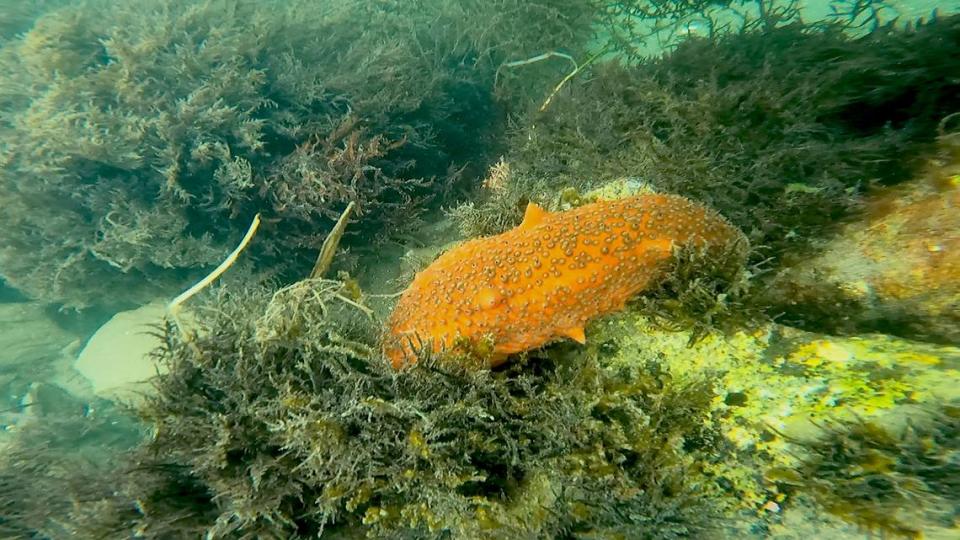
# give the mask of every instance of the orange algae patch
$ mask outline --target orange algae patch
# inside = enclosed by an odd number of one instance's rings
[[[530,350],[564,337],[585,343],[585,325],[593,318],[622,309],[631,297],[658,284],[665,275],[674,247],[686,246],[723,248],[745,240],[741,233],[716,212],[678,195],[646,194],[613,201],[596,202],[563,212],[549,213],[531,203],[520,226],[499,235],[471,240],[445,253],[416,276],[401,297],[389,321],[384,343],[384,354],[396,369],[415,360],[420,348],[442,353],[471,344],[490,353],[489,365],[501,364],[507,355]]]

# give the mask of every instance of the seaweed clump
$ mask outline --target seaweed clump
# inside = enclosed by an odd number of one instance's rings
[[[909,25],[883,25],[856,37],[840,22],[747,24],[740,31],[718,29],[710,37],[690,37],[661,57],[629,64],[613,60],[593,63],[590,76],[578,78],[544,113],[535,113],[514,134],[508,160],[514,180],[492,198],[514,196],[512,192],[533,193],[545,188],[552,194],[569,185],[584,190],[620,177],[637,177],[659,191],[682,194],[711,205],[747,233],[752,245],[764,248],[755,253],[755,261],[770,257],[773,264],[829,235],[841,221],[859,211],[862,195],[873,185],[890,185],[906,180],[935,135],[938,122],[960,106],[960,86],[951,75],[960,68],[960,15]]]
[[[750,301],[751,283],[756,267],[746,267],[749,250],[744,240],[718,250],[704,250],[690,247],[675,249],[664,279],[657,287],[636,299],[637,307],[658,325],[671,330],[692,329],[690,343],[696,342],[711,331],[731,332],[754,325],[767,317]]]
[[[496,372],[425,358],[409,369],[394,372],[375,349],[376,333],[366,315],[338,297],[339,282],[312,279],[271,294],[263,290],[221,295],[189,338],[168,327],[160,354],[171,370],[157,379],[157,392],[141,413],[154,427],[154,435],[127,463],[127,473],[114,476],[114,497],[84,506],[89,515],[123,516],[120,530],[135,530],[144,537],[278,538],[313,537],[321,532],[338,537],[574,538],[579,537],[667,538],[702,537],[717,529],[717,507],[701,484],[698,460],[712,452],[708,410],[713,393],[707,380],[677,382],[652,364],[608,369],[586,354],[558,348],[549,357]],[[91,536],[110,537],[94,525],[117,527],[118,519],[86,518]],[[184,505],[169,486],[200,494]]]
[[[234,246],[255,212],[263,213],[266,233],[255,250],[259,270],[302,276],[336,217],[352,201],[368,235],[401,229],[456,189],[467,163],[483,163],[502,114],[492,90],[497,68],[507,56],[582,43],[589,37],[591,7],[577,3],[491,2],[418,4],[357,0],[319,5],[309,0],[255,2],[190,0],[185,2],[142,0],[122,3],[88,0],[68,3],[46,2],[36,21],[10,21],[25,33],[0,42],[0,192],[5,220],[0,232],[0,271],[5,282],[33,298],[74,308],[96,305],[113,308],[137,304],[182,287]]]
[[[133,418],[118,411],[107,402],[99,401],[88,406],[49,385],[44,391],[56,393],[57,406],[52,410],[43,403],[36,403],[24,411],[25,420],[11,433],[4,434],[5,444],[0,455],[0,538],[48,538],[91,537],[82,533],[92,526],[101,531],[113,531],[116,523],[133,512],[112,513],[113,486],[103,483],[104,478],[118,477],[116,465],[119,457],[135,448],[142,436],[141,427]],[[90,512],[87,503],[102,508],[104,512]],[[116,536],[111,534],[95,537],[106,538]]]
[[[766,477],[792,491],[809,494],[827,511],[868,530],[910,538],[920,538],[924,528],[932,525],[952,527],[960,510],[960,410],[956,405],[946,404],[931,410],[899,429],[868,420],[841,421],[824,426],[822,438],[804,441],[793,441],[804,449],[806,457],[794,468],[769,470]]]

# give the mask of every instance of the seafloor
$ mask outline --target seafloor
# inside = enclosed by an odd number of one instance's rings
[[[859,142],[817,140],[823,150],[850,143],[824,160],[825,173],[798,147],[805,174],[773,189],[784,202],[731,206],[723,177],[768,165],[728,162],[689,141],[723,136],[706,121],[668,133],[673,110],[642,127],[618,125],[617,106],[676,108],[678,117],[712,109],[688,104],[715,96],[707,90],[686,102],[653,94],[628,69],[599,67],[544,110],[485,124],[483,163],[467,164],[472,154],[428,141],[445,101],[436,107],[368,105],[396,87],[366,96],[369,118],[355,120],[348,92],[322,105],[217,100],[216,118],[238,115],[230,135],[218,134],[242,151],[247,107],[282,109],[270,122],[279,135],[260,164],[197,134],[191,157],[202,175],[245,177],[242,190],[184,186],[177,224],[120,242],[136,256],[106,256],[103,275],[68,275],[73,262],[48,255],[76,242],[70,215],[87,223],[155,226],[159,213],[120,188],[96,192],[96,182],[160,183],[177,175],[151,162],[173,151],[163,145],[195,128],[199,134],[215,121],[196,121],[181,101],[182,125],[141,141],[165,149],[147,157],[108,158],[105,144],[72,146],[68,131],[18,144],[18,129],[77,125],[79,134],[101,119],[45,115],[60,102],[61,81],[103,100],[101,82],[35,60],[59,48],[55,38],[95,39],[79,14],[41,19],[0,42],[9,63],[26,70],[0,80],[0,111],[17,120],[0,123],[0,180],[9,212],[0,270],[0,538],[307,538],[324,532],[337,538],[960,538],[960,135],[955,77],[936,101],[910,95],[927,108],[902,107],[887,122],[855,122],[848,135]],[[378,337],[399,294],[437,255],[482,231],[485,235],[515,226],[526,202],[538,202],[552,211],[659,190],[679,191],[730,215],[755,244],[749,259],[732,276],[688,276],[679,268],[675,280],[623,310],[590,322],[583,346],[564,340],[483,375],[447,372],[438,363],[395,375],[381,364]],[[263,227],[224,278],[171,314],[170,301],[242,237],[241,216],[314,170],[350,170],[335,190],[313,200],[299,193],[267,210]],[[369,175],[384,184],[349,225],[326,279],[299,281],[342,209],[338,198]],[[745,143],[759,162],[834,119],[792,123],[785,112],[771,144]],[[420,171],[431,182],[448,173],[452,183],[427,198],[403,175],[430,151],[443,158]],[[905,21],[929,16],[937,2],[885,4]],[[721,180],[703,187],[675,180],[678,167]],[[592,117],[623,130],[604,140],[591,132]],[[759,97],[757,110],[775,116],[791,106]],[[304,136],[291,118],[312,114],[308,127],[327,136]],[[218,57],[183,66],[215,71],[230,63]],[[807,21],[829,14],[830,4],[811,4],[803,12]],[[120,99],[99,109],[102,114],[132,117]],[[498,435],[482,441],[484,414],[499,421]],[[176,114],[147,107],[136,112],[161,123]],[[679,33],[701,38],[707,31],[696,17]],[[649,174],[616,174],[624,158]],[[714,116],[736,118],[747,97]],[[146,120],[120,137],[137,138],[150,130]],[[956,20],[938,43],[958,42]],[[294,74],[307,69],[291,56],[282,62]],[[401,157],[389,153],[408,141],[417,150]],[[683,406],[687,417],[672,417],[662,404]],[[903,152],[877,167],[879,151]],[[381,74],[339,84],[371,85]],[[827,220],[795,216],[822,209]],[[654,155],[679,165],[648,165]],[[193,236],[176,246],[171,231]],[[883,82],[889,65],[869,72]],[[243,257],[277,263],[265,269]]]

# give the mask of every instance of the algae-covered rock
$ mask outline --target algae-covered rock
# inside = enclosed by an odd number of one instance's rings
[[[814,490],[803,492],[765,478],[765,470],[797,470],[813,455],[815,442],[825,435],[824,426],[865,420],[887,426],[902,426],[905,411],[939,410],[943,404],[960,398],[960,348],[919,342],[879,334],[844,337],[819,335],[772,323],[724,336],[713,331],[692,344],[690,331],[667,331],[639,313],[628,313],[598,323],[588,331],[588,344],[611,365],[630,365],[654,350],[673,377],[680,379],[708,372],[718,373],[712,404],[716,426],[731,449],[727,457],[704,465],[711,475],[723,480],[742,506],[777,522],[781,519],[767,512],[772,507],[790,513],[794,497],[800,501]],[[946,440],[925,451],[949,457],[957,441]],[[856,512],[837,515],[864,526],[868,520]],[[912,522],[920,530],[941,528],[942,522]],[[950,495],[946,489],[930,494],[930,501]],[[885,527],[886,532],[897,532],[896,527]]]
[[[815,255],[794,263],[777,276],[766,296],[774,306],[785,311],[785,320],[808,327],[847,332],[878,331],[920,339],[960,344],[960,136],[941,137],[939,150],[916,179],[902,186],[879,193],[865,201],[863,217],[847,225]]]
[[[933,403],[960,397],[960,348],[922,343],[879,334],[845,337],[825,336],[771,323],[750,332],[740,332],[726,337],[713,333],[690,345],[688,331],[671,332],[660,329],[643,316],[626,316],[603,323],[613,328],[602,330],[602,340],[608,332],[623,332],[623,337],[615,340],[620,350],[610,362],[630,362],[630,350],[655,349],[676,374],[709,371],[724,372],[717,387],[724,388],[715,405],[731,413],[731,419],[755,421],[754,432],[735,421],[726,433],[732,442],[743,448],[758,445],[767,450],[771,445],[762,440],[761,432],[768,426],[789,434],[809,428],[809,421],[851,416],[869,417],[882,414],[903,403]]]
[[[955,538],[960,530],[955,518],[960,505],[960,461],[955,457],[960,449],[960,402],[954,401],[918,407],[901,407],[907,412],[894,422],[884,419],[859,419],[829,422],[821,425],[818,435],[793,441],[802,449],[800,462],[792,467],[772,467],[765,476],[786,493],[808,493],[827,511],[867,530],[902,538]]]

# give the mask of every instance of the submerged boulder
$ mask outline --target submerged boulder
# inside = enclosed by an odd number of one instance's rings
[[[28,378],[42,375],[44,371],[50,369],[52,363],[61,356],[61,351],[77,339],[77,336],[63,329],[52,320],[42,304],[29,302],[16,302],[12,303],[0,303],[0,377],[8,376],[20,378]]]
[[[801,326],[844,332],[875,331],[936,342],[960,344],[960,135],[942,138],[940,151],[913,181],[877,194],[865,203],[862,218],[847,225],[814,256],[800,261],[784,269],[775,279],[767,295],[771,302],[784,310],[786,320]]]
[[[119,313],[113,317],[92,336],[75,361],[74,369],[85,377],[93,387],[93,392],[100,397],[113,400],[123,400],[138,399],[151,388],[149,382],[151,378],[164,371],[162,365],[158,364],[151,354],[161,343],[158,333],[166,313],[166,306],[161,303],[152,303],[136,309]]]
[[[587,355],[599,357],[607,369],[626,368],[654,355],[663,371],[671,375],[671,384],[714,373],[715,379],[709,415],[721,436],[710,442],[713,458],[701,463],[705,475],[732,497],[726,501],[744,517],[745,528],[765,527],[776,538],[826,537],[839,537],[856,532],[848,524],[885,533],[952,537],[958,532],[943,509],[958,502],[950,480],[930,480],[923,477],[923,463],[939,474],[953,474],[957,441],[960,394],[960,347],[919,342],[882,334],[867,334],[845,337],[808,332],[772,322],[726,334],[711,332],[691,344],[692,330],[668,330],[639,312],[628,312],[588,327]],[[916,508],[884,487],[893,477],[904,486],[912,482]],[[863,487],[876,484],[875,489],[865,492]],[[836,447],[837,455],[823,454]],[[840,490],[831,492],[830,481]],[[881,464],[902,464],[885,468]]]

